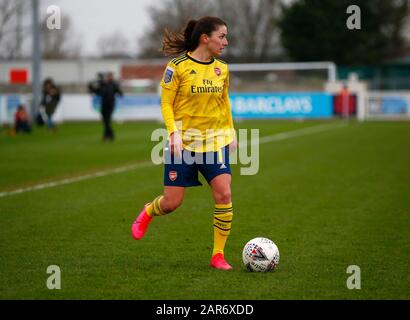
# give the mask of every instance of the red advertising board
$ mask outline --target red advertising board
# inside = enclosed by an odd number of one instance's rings
[[[26,69],[10,69],[9,72],[9,83],[12,84],[27,84],[28,80],[28,73]]]

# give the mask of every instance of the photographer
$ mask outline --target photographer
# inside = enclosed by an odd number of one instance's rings
[[[115,101],[116,95],[122,96],[123,94],[119,84],[115,81],[111,72],[108,72],[105,77],[102,73],[99,73],[95,82],[90,83],[88,87],[90,92],[97,95],[101,97],[101,111],[104,128],[103,137],[103,141],[114,140],[114,134],[113,130],[111,126],[111,120],[112,114],[115,109]]]
[[[97,80],[93,81],[88,84],[88,89],[90,93],[98,95],[100,94],[98,93],[100,89],[104,83],[104,74],[100,72],[101,73],[97,73]]]

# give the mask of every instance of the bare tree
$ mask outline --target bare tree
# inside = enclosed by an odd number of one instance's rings
[[[384,32],[388,32],[390,33],[388,37],[392,39],[389,44],[386,48],[386,56],[390,58],[396,58],[408,56],[410,52],[410,5],[410,0],[391,0],[391,2],[387,2],[382,10],[384,19],[388,18],[389,22],[388,27],[386,25]],[[389,8],[390,5],[394,8]]]
[[[214,0],[205,1],[191,0],[164,0],[166,1],[156,3],[156,5],[149,8],[149,13],[152,21],[152,25],[147,31],[142,38],[137,40],[140,48],[140,57],[148,58],[157,57],[164,57],[160,52],[162,44],[162,39],[165,28],[175,31],[180,31],[188,21],[188,20],[198,18],[202,16],[215,14],[215,4]]]
[[[71,20],[69,16],[61,15],[61,29],[49,29],[47,26],[47,16],[41,24],[42,46],[42,55],[44,59],[54,59],[75,58],[80,55],[81,47],[80,38],[76,36],[71,24]]]
[[[98,41],[98,47],[101,57],[106,58],[118,58],[129,57],[129,45],[128,41],[124,35],[120,31],[116,31],[111,34],[101,37]]]
[[[222,0],[224,1],[211,0],[204,2],[192,0],[168,0],[159,3],[154,7],[150,7],[150,14],[152,22],[152,26],[140,40],[140,45],[141,49],[140,56],[145,57],[160,56],[158,50],[161,46],[161,42],[164,29],[169,28],[175,31],[179,31],[189,19],[196,18],[206,15],[216,15],[228,23],[228,38],[229,44],[226,54],[229,60],[257,61],[270,60],[277,56],[281,53],[280,36],[276,23],[281,11],[281,0]]]
[[[30,18],[29,20],[31,6],[29,1],[21,0],[10,1],[8,0],[0,0],[0,57],[8,59],[22,58],[22,49],[23,43],[30,35],[29,28],[30,30]]]
[[[278,30],[276,23],[281,11],[279,0],[255,0],[251,1],[243,0],[225,0],[217,2],[218,12],[221,12],[221,18],[225,20],[229,26],[228,30],[230,43],[228,47],[227,54],[235,60],[254,61],[260,61],[271,60],[281,53],[279,28]]]

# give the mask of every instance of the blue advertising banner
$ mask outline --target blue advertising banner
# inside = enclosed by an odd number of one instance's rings
[[[303,92],[299,93],[238,93],[230,94],[232,112],[234,118],[330,118],[333,114],[332,95],[324,93],[308,92]]]
[[[139,95],[126,95],[122,97],[116,97],[116,107],[114,113],[114,120],[126,120],[149,119],[161,119],[162,117],[160,105],[161,101],[161,96],[154,94],[143,94]],[[92,96],[92,106],[93,110],[99,112],[101,108],[101,98],[98,96]]]
[[[159,95],[155,95],[126,95],[122,97],[116,97],[116,113],[121,109],[126,108],[131,108],[154,107],[160,107],[160,103],[161,99]],[[101,103],[101,97],[94,95],[92,98],[92,104],[94,109],[99,111]]]
[[[14,94],[10,94],[8,95],[0,95],[0,123],[8,123],[10,124],[14,122],[14,118],[17,107],[21,104],[23,104],[26,108],[26,110],[28,110],[27,101],[27,97],[24,95]]]
[[[18,106],[22,103],[21,98],[19,95],[7,95],[6,97],[6,101],[7,111],[9,115],[9,116],[13,117],[15,112],[16,112]]]
[[[395,96],[386,97],[388,96],[381,98],[381,112],[384,114],[397,114],[408,113],[408,102],[405,97]]]

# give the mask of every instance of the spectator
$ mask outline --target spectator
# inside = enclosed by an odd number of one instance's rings
[[[20,133],[21,132],[26,133],[30,133],[31,131],[31,127],[29,123],[29,118],[28,114],[23,105],[19,105],[15,114],[15,123],[14,128],[16,133]]]
[[[350,93],[346,84],[344,84],[340,92],[342,108],[342,114],[344,118],[348,117],[349,113],[349,101]]]
[[[49,130],[55,131],[56,127],[53,122],[52,117],[55,112],[60,101],[61,95],[60,89],[56,86],[54,82],[51,78],[47,78],[43,83],[43,93],[42,97],[41,104],[44,108],[47,116],[47,125]]]
[[[340,90],[336,96],[335,94],[334,101],[334,113],[339,116],[343,118],[348,118],[348,117],[356,112],[356,99],[349,89],[347,84],[343,84],[342,88]]]
[[[101,111],[104,128],[103,135],[103,141],[111,140],[112,142],[114,139],[114,132],[111,126],[111,121],[112,115],[115,109],[115,101],[116,95],[122,96],[123,94],[121,89],[118,83],[114,79],[113,75],[110,71],[105,77],[104,81],[101,81],[100,76],[98,81],[93,85],[89,85],[89,90],[93,93],[101,97]]]

